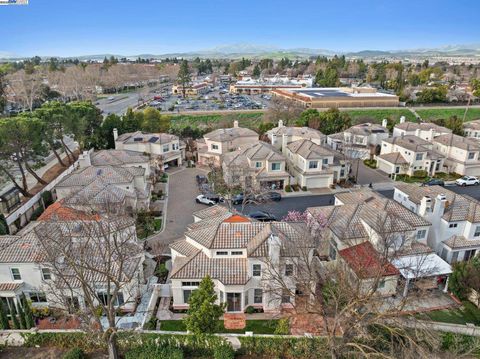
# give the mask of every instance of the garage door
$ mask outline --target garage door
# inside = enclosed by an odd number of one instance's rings
[[[377,159],[378,168],[382,171],[388,174],[391,174],[392,172],[392,165],[386,162]]]
[[[306,181],[306,185],[308,189],[313,188],[328,188],[331,182],[331,177],[316,177],[314,178],[307,178]]]

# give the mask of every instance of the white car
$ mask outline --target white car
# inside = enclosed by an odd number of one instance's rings
[[[479,179],[477,177],[471,176],[465,176],[456,180],[456,184],[460,186],[479,185],[480,183]]]
[[[200,195],[196,197],[196,202],[199,203],[205,204],[211,206],[215,205],[217,203],[211,199],[210,199],[204,195]]]

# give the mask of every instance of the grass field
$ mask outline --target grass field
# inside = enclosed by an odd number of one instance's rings
[[[278,320],[247,320],[245,329],[238,330],[229,330],[225,329],[223,325],[223,321],[219,321],[219,333],[243,333],[246,331],[251,331],[257,334],[274,334],[275,329],[278,323]],[[160,330],[167,331],[186,331],[186,328],[182,320],[161,320]]]
[[[480,311],[475,305],[468,301],[464,301],[462,307],[460,308],[445,310],[438,310],[429,312],[424,314],[418,315],[418,319],[429,319],[433,321],[440,322],[455,324],[461,324],[472,323],[476,325],[480,325]]]
[[[367,109],[363,110],[343,110],[342,112],[348,113],[351,118],[353,123],[365,122],[367,120],[371,122],[381,123],[382,119],[389,118],[393,120],[399,120],[401,116],[405,116],[408,121],[416,122],[416,118],[414,114],[407,109]]]
[[[256,128],[263,120],[263,112],[238,113],[232,112],[233,113],[219,114],[210,114],[188,115],[176,115],[172,116],[172,126],[180,128],[188,126],[193,127],[209,127],[220,122],[225,122],[225,124],[233,125],[233,121],[238,120],[241,126],[249,128]]]
[[[445,119],[455,115],[460,118],[463,118],[465,111],[464,106],[459,108],[449,108],[441,109],[443,108],[433,109],[416,109],[416,111],[419,115],[424,121],[430,121],[442,118]],[[465,120],[469,121],[477,119],[480,119],[480,108],[470,108],[467,113]]]

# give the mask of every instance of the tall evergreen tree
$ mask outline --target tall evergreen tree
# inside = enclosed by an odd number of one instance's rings
[[[5,330],[10,329],[10,327],[6,311],[5,305],[2,303],[0,303],[0,322],[1,328]]]
[[[180,85],[181,85],[182,89],[182,93],[184,98],[186,97],[186,89],[189,84],[190,84],[191,80],[191,76],[190,71],[187,60],[183,60],[180,66],[180,68],[177,76],[177,80]]]
[[[26,329],[29,329],[35,326],[35,322],[33,316],[32,310],[30,305],[28,302],[24,293],[22,293],[21,298],[21,302],[24,310],[24,314],[26,325]]]
[[[17,315],[16,308],[15,304],[13,304],[10,308],[10,314],[12,321],[14,330],[15,329],[21,329],[20,327],[20,323],[19,323]]]
[[[19,303],[17,303],[17,309],[19,320],[20,328],[23,329],[27,329],[27,323],[26,325],[25,315],[21,304]]]

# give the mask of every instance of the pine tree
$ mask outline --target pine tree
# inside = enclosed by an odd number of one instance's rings
[[[22,329],[27,329],[26,321],[25,319],[25,315],[21,304],[19,302],[18,305],[17,309],[19,320],[21,330]]]
[[[10,313],[12,320],[14,330],[15,329],[21,329],[20,326],[17,315],[16,308],[15,304],[13,304],[10,308]]]
[[[6,330],[11,328],[10,327],[6,311],[5,305],[2,303],[0,303],[0,324],[2,328],[2,329]]]

